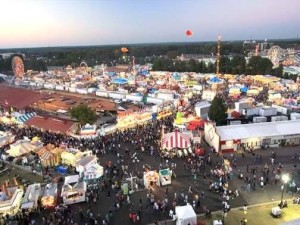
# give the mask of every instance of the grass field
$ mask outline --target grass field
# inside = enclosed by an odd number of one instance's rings
[[[30,173],[11,166],[10,165],[6,165],[5,168],[9,169],[0,174],[0,185],[2,185],[5,181],[9,179],[10,182],[12,182],[14,177],[17,176],[19,181],[24,180],[27,182],[25,183],[38,183],[43,182],[43,180],[41,176]]]

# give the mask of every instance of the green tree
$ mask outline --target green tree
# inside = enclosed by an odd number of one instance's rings
[[[270,74],[272,71],[273,64],[272,63],[269,59],[260,57],[261,56],[255,56],[251,57],[247,66],[246,70],[247,74],[254,75],[259,75],[257,74],[263,75]]]
[[[229,58],[225,56],[222,56],[220,59],[220,73],[231,73],[231,62]]]
[[[273,69],[272,74],[273,75],[277,77],[282,77],[283,75],[283,65],[280,64],[277,68]]]
[[[85,104],[80,104],[80,105],[73,107],[69,110],[69,112],[72,118],[76,119],[81,125],[89,124],[93,124],[96,120],[96,112],[89,107]]]
[[[208,116],[210,120],[216,122],[217,125],[221,125],[226,123],[227,116],[227,106],[223,98],[216,96],[213,100],[211,105],[209,109]]]
[[[245,57],[244,56],[237,55],[233,56],[233,57],[231,61],[231,69],[232,74],[241,74],[245,73],[246,63]]]

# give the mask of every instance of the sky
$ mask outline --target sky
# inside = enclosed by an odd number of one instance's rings
[[[75,46],[121,44],[169,42],[186,42],[213,41],[217,40],[217,36],[221,35],[223,40],[251,40],[263,39],[294,38],[300,37],[300,0],[0,0],[0,48],[41,47],[66,46]],[[193,36],[185,36],[186,30],[193,30]]]

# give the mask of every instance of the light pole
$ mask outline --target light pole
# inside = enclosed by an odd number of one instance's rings
[[[290,179],[288,174],[283,174],[282,177],[282,181],[283,183],[281,187],[282,192],[281,195],[281,200],[280,204],[282,207],[283,203],[283,199],[284,187],[289,180]]]

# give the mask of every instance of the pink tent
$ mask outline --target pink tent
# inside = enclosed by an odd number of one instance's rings
[[[177,131],[173,131],[175,132],[168,133],[163,136],[162,143],[162,148],[166,149],[179,148],[187,148],[191,146],[190,138],[188,135],[181,133]]]

